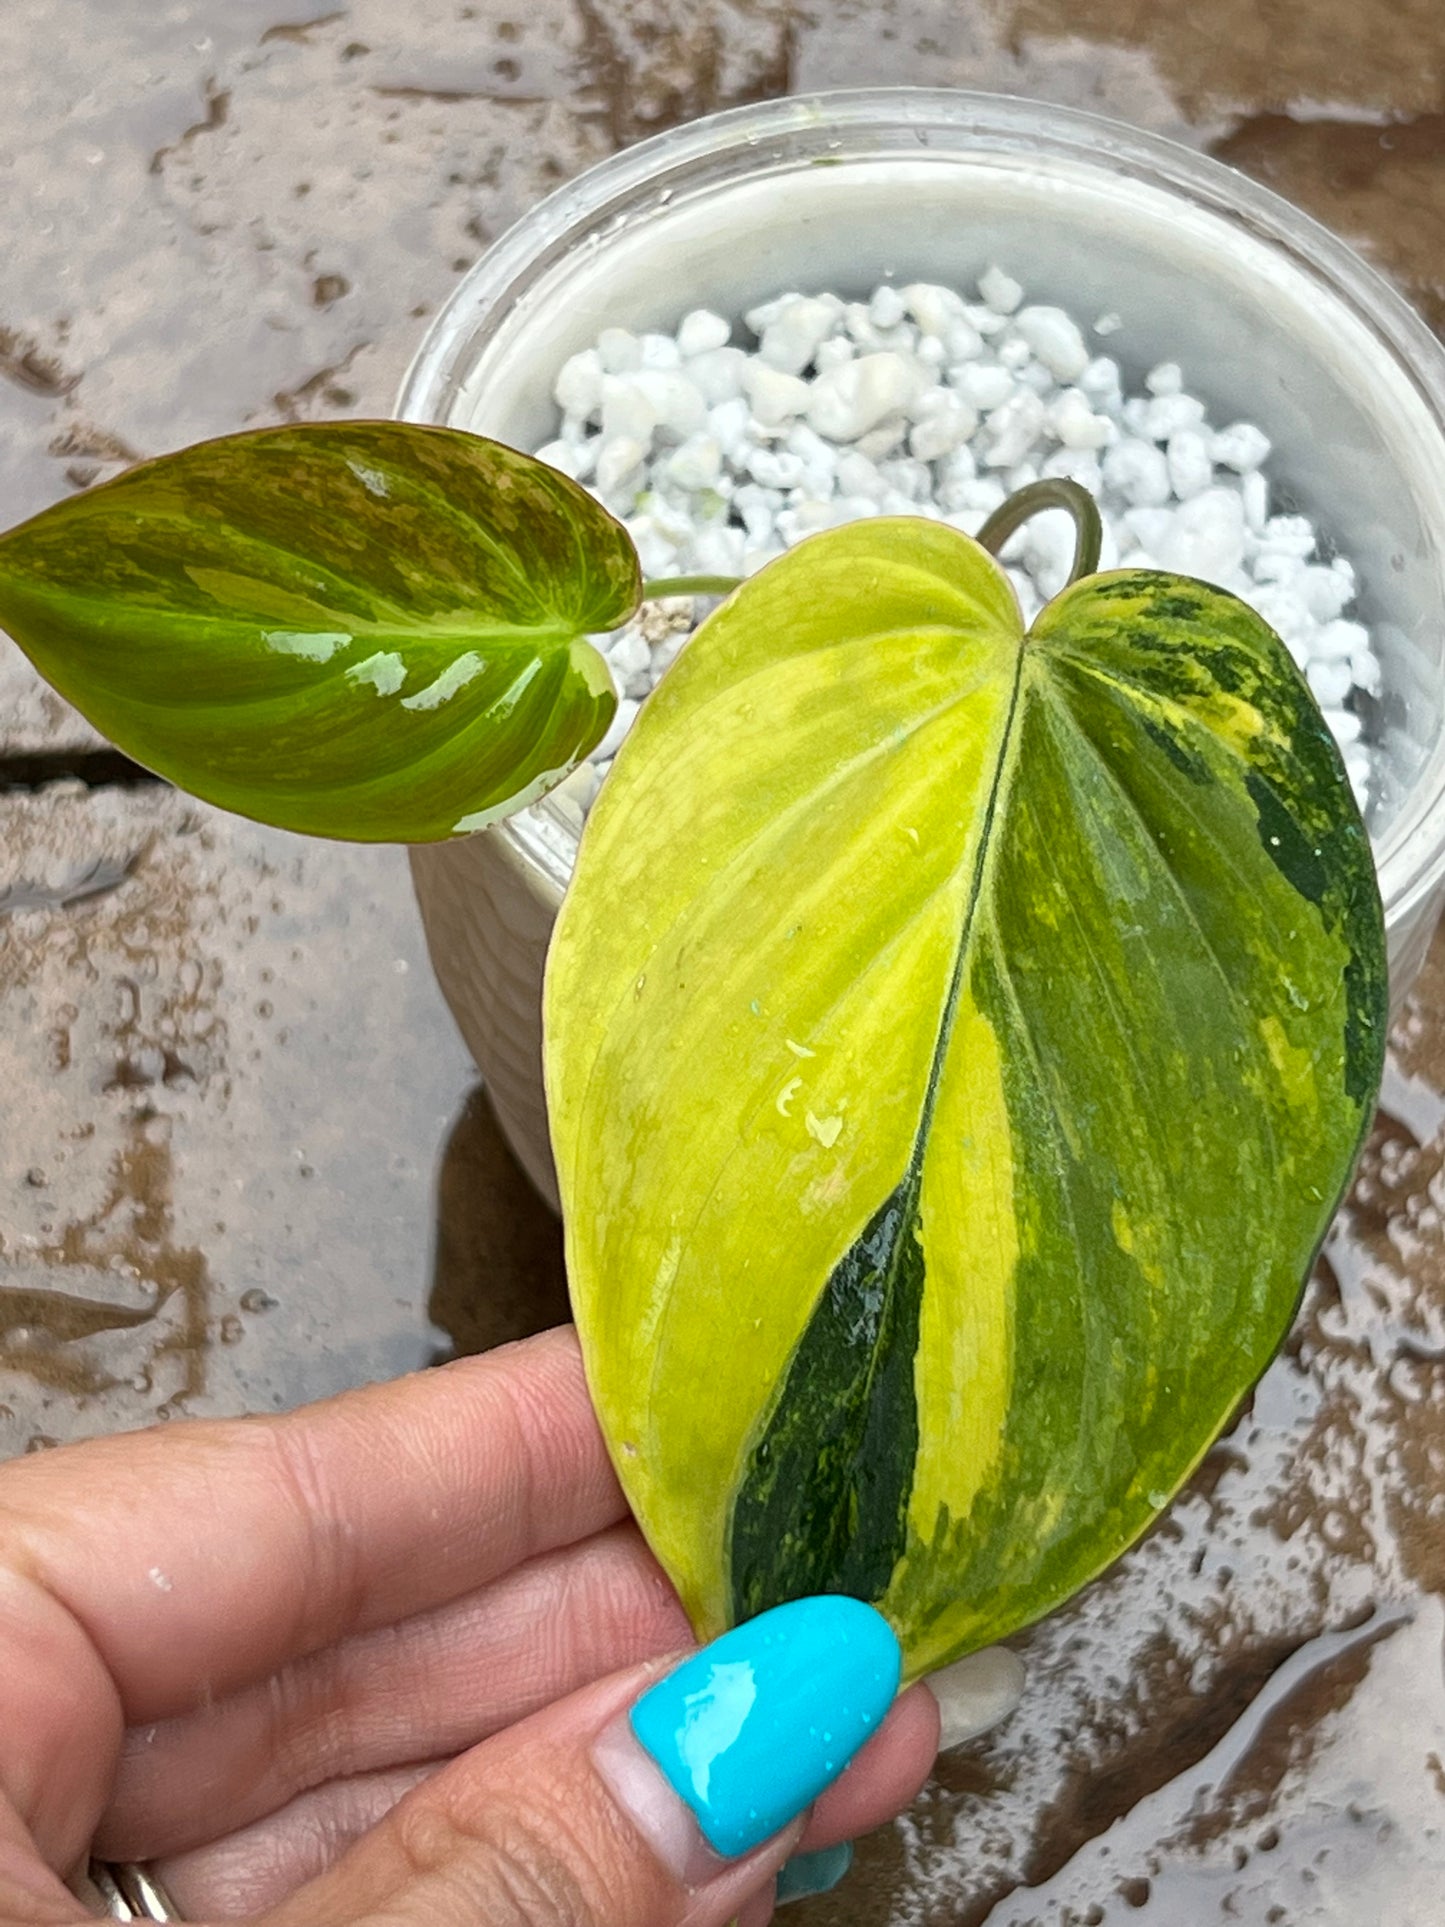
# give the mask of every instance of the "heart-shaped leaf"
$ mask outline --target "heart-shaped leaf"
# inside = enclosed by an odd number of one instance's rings
[[[1279,1344],[1374,1107],[1385,1029],[1383,926],[1370,849],[1331,737],[1282,644],[1242,602],[1195,581],[1136,571],[1089,577],[1048,606],[1026,640],[1007,578],[967,537],[923,520],[874,520],[811,539],[763,572],[709,619],[645,709],[596,806],[554,942],[547,987],[548,1087],[574,1298],[594,1394],[628,1495],[703,1635],[789,1596],[840,1589],[878,1603],[900,1632],[910,1675],[1012,1632],[1064,1598],[1127,1547],[1180,1486]]]
[[[623,622],[641,593],[636,556],[626,532],[571,479],[505,446],[459,432],[384,421],[266,429],[188,448],[61,503],[0,539],[0,621],[56,688],[126,753],[210,802],[290,829],[354,840],[429,841],[474,829],[542,794],[602,738],[617,702],[604,661],[584,637]]]

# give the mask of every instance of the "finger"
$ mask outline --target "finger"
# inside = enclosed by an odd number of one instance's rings
[[[313,1789],[267,1817],[220,1840],[172,1857],[158,1858],[160,1875],[186,1919],[242,1919],[279,1904],[306,1882],[326,1871],[354,1841],[380,1821],[404,1795],[439,1768],[436,1762],[356,1776]],[[937,1727],[937,1710],[927,1689],[915,1687],[897,1701],[876,1737],[868,1742],[846,1773],[818,1799],[796,1853],[829,1859],[827,1851],[884,1823],[912,1800],[933,1757]]]
[[[754,1895],[741,1909],[736,1919],[735,1927],[767,1927],[774,1916],[774,1897],[765,1891]]]
[[[545,1554],[461,1600],[390,1628],[365,1633],[294,1663],[269,1680],[177,1720],[131,1730],[117,1779],[115,1798],[97,1833],[97,1850],[108,1859],[147,1860],[193,1848],[280,1809],[310,1787],[411,1762],[449,1757],[616,1668],[687,1647],[691,1637],[682,1607],[634,1527],[622,1526],[562,1551]]]
[[[179,1425],[39,1455],[0,1469],[0,1562],[25,1574],[59,1602],[105,1663],[130,1724],[170,1718],[262,1677],[324,1644],[446,1602],[539,1553],[603,1530],[626,1513],[588,1401],[574,1336],[562,1330],[478,1358],[337,1398],[280,1418]],[[0,1681],[0,1730],[9,1727]]]
[[[803,1600],[759,1616],[660,1678],[655,1670],[614,1675],[496,1736],[420,1785],[330,1871],[265,1917],[265,1927],[313,1927],[355,1918],[382,1918],[400,1927],[659,1927],[721,1927],[761,1894],[801,1839],[812,1800],[847,1771],[866,1780],[882,1770],[896,1790],[916,1788],[931,1764],[937,1717],[905,1718],[880,1734],[898,1679],[898,1645],[877,1613],[853,1600]],[[895,1748],[918,1751],[900,1765]]]
[[[1027,1678],[1023,1660],[1006,1648],[994,1645],[974,1652],[927,1677],[930,1690],[939,1703],[941,1718],[940,1751],[947,1751],[987,1732],[1012,1715],[1022,1700]]]
[[[930,1689],[920,1683],[896,1701],[882,1729],[864,1748],[848,1771],[818,1799],[797,1846],[775,1878],[776,1897],[771,1886],[753,1896],[737,1916],[736,1927],[767,1927],[777,1904],[830,1891],[844,1879],[853,1861],[852,1842],[900,1813],[919,1792],[937,1754],[940,1725],[938,1702]]]
[[[0,1553],[0,1812],[13,1813],[15,1827],[29,1835],[42,1862],[56,1867],[71,1867],[82,1853],[103,1807],[123,1740],[124,1721],[111,1678],[72,1617],[48,1591],[22,1571],[10,1567]]]
[[[157,1872],[183,1919],[195,1921],[246,1919],[284,1902],[299,1887],[327,1871],[353,1843],[381,1821],[404,1796],[439,1769],[439,1762],[352,1777],[302,1794],[283,1809],[214,1843],[155,1862]]]
[[[817,1800],[798,1851],[813,1852],[853,1840],[886,1823],[913,1800],[937,1757],[939,1735],[939,1705],[927,1686],[919,1683],[897,1698],[878,1734],[863,1747],[850,1770]]]
[[[15,1927],[53,1927],[53,1923],[71,1923],[87,1917],[86,1911],[37,1852],[32,1837],[6,1799],[0,1795],[0,1922],[15,1923]]]

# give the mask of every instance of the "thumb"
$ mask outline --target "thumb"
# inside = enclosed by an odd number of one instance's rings
[[[677,1664],[637,1668],[597,1683],[479,1745],[421,1784],[329,1871],[264,1918],[264,1927],[329,1927],[366,1920],[394,1927],[722,1927],[740,1915],[752,1927],[771,1913],[775,1875],[796,1850],[815,1851],[882,1822],[911,1798],[931,1768],[938,1742],[938,1706],[925,1688],[896,1700],[900,1653],[891,1629],[873,1609],[848,1598],[828,1597],[797,1601],[759,1616]]]

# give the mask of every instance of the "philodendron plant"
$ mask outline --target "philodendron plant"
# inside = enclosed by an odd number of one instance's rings
[[[1331,736],[1283,644],[1242,601],[1197,581],[1136,569],[1096,575],[1097,522],[1083,492],[1058,484],[1008,505],[976,540],[925,518],[871,520],[812,537],[726,596],[647,702],[592,811],[552,946],[546,989],[547,1085],[574,1304],[594,1397],[627,1495],[702,1636],[790,1596],[838,1589],[877,1603],[895,1625],[911,1676],[1020,1628],[1109,1564],[1171,1499],[1265,1366],[1284,1333],[1373,1111],[1385,1040],[1382,914],[1367,836]],[[291,830],[411,842],[470,832],[543,794],[603,737],[617,700],[590,635],[625,622],[644,593],[733,584],[643,584],[627,532],[573,482],[518,452],[450,430],[367,422],[260,431],[148,463],[0,537],[0,618],[44,675],[122,749],[201,797]],[[995,550],[1021,514],[1063,499],[1080,523],[1076,579],[1027,629]]]

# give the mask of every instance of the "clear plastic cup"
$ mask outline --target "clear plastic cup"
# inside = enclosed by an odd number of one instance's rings
[[[1265,188],[1189,150],[1101,118],[1004,96],[882,88],[779,100],[702,119],[634,147],[582,175],[540,204],[479,260],[433,323],[402,388],[403,418],[458,426],[532,449],[556,432],[551,387],[560,364],[609,325],[671,329],[688,309],[704,305],[733,317],[784,289],[865,295],[882,280],[928,280],[967,289],[994,259],[1025,283],[1031,300],[1057,302],[1083,321],[1113,311],[1123,324],[1105,343],[1134,387],[1156,362],[1178,360],[1215,421],[1255,420],[1272,438],[1271,478],[1358,566],[1361,614],[1376,634],[1385,681],[1375,727],[1382,783],[1371,821],[1389,937],[1392,1000],[1396,1009],[1419,971],[1445,892],[1445,348],[1393,289],[1333,235]],[[415,850],[412,865],[434,965],[509,1140],[537,1187],[556,1202],[541,1077],[541,985],[547,942],[576,851],[576,820],[549,800],[468,840]]]

